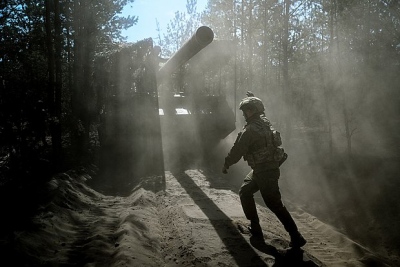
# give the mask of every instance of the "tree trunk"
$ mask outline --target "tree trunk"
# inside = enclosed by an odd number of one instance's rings
[[[321,84],[323,88],[323,93],[325,108],[325,113],[328,130],[328,141],[329,157],[331,161],[332,159],[333,153],[333,149],[332,128],[332,122],[330,108],[330,104],[329,91],[328,87],[325,82],[324,75],[320,63],[318,63],[319,75],[321,80]]]
[[[253,65],[252,61],[253,57],[253,49],[252,30],[253,10],[253,1],[251,0],[249,2],[249,8],[248,37],[248,74],[249,72],[247,79],[248,77],[248,84],[247,82],[248,87],[246,87],[250,90],[254,90],[253,87],[253,69],[252,65]]]
[[[53,134],[52,138],[53,142],[53,152],[56,165],[59,166],[61,159],[62,148],[61,139],[61,108],[62,104],[61,102],[62,80],[62,32],[60,14],[60,6],[58,0],[54,0],[54,4],[55,16],[54,20],[55,32],[55,65],[56,69],[55,74],[55,88],[54,111],[54,117]]]
[[[48,109],[51,118],[54,114],[54,100],[55,84],[54,79],[55,73],[54,69],[55,63],[53,48],[52,25],[52,21],[51,17],[52,11],[52,7],[51,0],[46,0],[45,3],[46,7],[45,14],[46,42],[48,55],[48,82],[47,105]]]
[[[72,115],[71,136],[71,142],[76,159],[79,161],[83,158],[86,150],[85,135],[85,131],[83,124],[82,117],[84,113],[83,104],[84,100],[83,98],[84,94],[82,93],[83,87],[83,65],[82,61],[84,53],[85,53],[82,38],[83,34],[82,34],[84,6],[80,1],[75,1],[73,11],[74,18],[73,19],[74,37],[73,56],[74,54],[73,63],[73,88],[71,96]]]
[[[289,73],[289,25],[290,13],[289,15],[290,10],[291,0],[285,0],[284,5],[284,17],[283,15],[284,20],[283,39],[282,41],[283,59],[282,71],[283,75],[283,88],[285,100],[286,114],[285,122],[286,126],[285,128],[286,132],[285,133],[287,141],[290,142],[291,136],[292,120],[291,115],[292,117],[292,111],[291,109],[292,103],[290,86]]]
[[[268,71],[267,67],[268,63],[268,59],[267,40],[268,42],[267,35],[268,20],[267,11],[267,4],[266,0],[263,4],[264,8],[263,25],[263,43],[262,60],[263,64],[261,69],[262,73],[261,81],[261,86],[263,91],[267,91],[268,90],[267,83],[267,77]]]
[[[324,94],[325,110],[327,119],[328,127],[328,137],[329,155],[331,160],[332,160],[333,154],[333,148],[332,123],[330,111],[330,98],[328,94],[329,90],[333,92],[333,80],[332,73],[329,78],[329,83],[326,87],[325,82],[323,82],[324,88]],[[334,25],[336,11],[336,7],[335,0],[331,2],[329,17],[329,60],[332,64],[334,61],[333,51],[334,45],[334,29],[335,23]],[[320,70],[320,74],[323,79],[323,74],[321,70]],[[318,67],[321,69],[320,66]]]
[[[234,63],[234,78],[233,76],[234,82],[234,104],[235,123],[237,120],[237,107],[236,109],[237,101],[237,89],[238,85],[237,72],[238,67],[237,64],[238,57],[237,50],[238,45],[237,44],[237,25],[236,6],[236,0],[233,0],[233,12],[234,16],[233,27],[233,39],[235,42],[236,48],[235,46]]]
[[[59,169],[61,161],[61,124],[60,120],[61,114],[61,88],[62,84],[61,82],[62,78],[61,67],[61,51],[62,47],[60,13],[59,6],[59,2],[57,1],[46,0],[46,40],[48,51],[48,96],[47,103],[50,119],[49,127],[52,141],[52,158],[55,169]],[[55,34],[55,39],[53,33],[53,29]],[[53,14],[55,18],[51,18]]]
[[[342,110],[345,130],[345,134],[347,147],[347,154],[350,159],[352,155],[352,143],[351,141],[352,135],[350,127],[350,120],[348,112],[346,92],[344,88],[345,84],[343,84],[343,82],[342,78],[339,78],[339,90],[342,100]],[[336,12],[335,10],[335,18],[334,22],[336,27],[336,43],[338,56],[337,57],[337,63],[338,73],[339,77],[343,77],[344,73],[343,72],[341,55],[340,54],[341,51],[340,46],[340,36],[338,30]],[[337,4],[336,0],[333,3]]]
[[[245,81],[245,76],[244,57],[244,43],[245,39],[244,37],[245,33],[244,24],[244,9],[245,1],[243,0],[241,2],[241,17],[240,15],[241,21],[241,30],[240,28],[241,34],[241,44],[240,49],[241,49],[240,68],[240,77],[239,82],[241,89],[245,87],[246,86]]]
[[[82,109],[83,111],[81,117],[83,123],[84,129],[84,133],[83,140],[85,149],[85,153],[88,147],[89,149],[90,141],[89,137],[90,133],[90,128],[92,123],[92,119],[95,111],[95,95],[93,91],[92,72],[93,72],[92,63],[94,51],[94,37],[93,39],[94,31],[94,23],[93,16],[92,12],[89,7],[84,8],[85,12],[86,10],[83,24],[85,25],[84,31],[84,35],[82,35],[84,46],[83,50],[84,50],[83,58],[82,62],[83,66],[83,70],[82,91]]]

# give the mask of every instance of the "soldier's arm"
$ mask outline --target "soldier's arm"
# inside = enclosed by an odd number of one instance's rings
[[[238,162],[247,152],[251,143],[252,137],[252,136],[251,132],[246,129],[238,136],[238,137],[230,151],[225,159],[225,167],[228,168],[232,165]]]

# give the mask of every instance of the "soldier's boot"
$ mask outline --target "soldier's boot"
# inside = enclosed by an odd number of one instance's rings
[[[251,221],[251,223],[249,227],[248,228],[250,232],[253,235],[251,236],[258,237],[263,237],[263,233],[261,227],[259,223],[259,221]]]
[[[295,232],[289,233],[291,238],[291,240],[289,244],[290,247],[295,248],[299,248],[305,245],[307,242],[303,236],[297,231]]]
[[[280,204],[279,205],[273,206],[272,205],[273,211],[284,226],[285,230],[290,234],[291,240],[289,244],[290,247],[295,248],[299,248],[305,245],[307,242],[304,238],[299,232],[297,227],[292,217],[284,205]]]

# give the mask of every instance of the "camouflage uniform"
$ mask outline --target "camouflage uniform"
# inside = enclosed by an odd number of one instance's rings
[[[259,112],[246,119],[247,124],[239,134],[233,146],[225,160],[225,168],[227,169],[232,165],[236,163],[243,157],[248,163],[252,169],[244,180],[239,192],[241,202],[246,218],[250,220],[252,228],[256,228],[257,234],[262,235],[261,227],[259,225],[259,220],[253,195],[259,190],[267,207],[276,215],[292,238],[291,246],[296,246],[301,247],[306,242],[299,232],[293,219],[282,202],[278,182],[280,174],[279,168],[282,158],[280,157],[274,159],[272,155],[264,155],[260,158],[255,160],[251,157],[260,151],[265,151],[272,139],[267,136],[273,132],[270,122],[265,116],[263,112]]]

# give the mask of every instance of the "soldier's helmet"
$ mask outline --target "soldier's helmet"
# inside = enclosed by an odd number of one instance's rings
[[[261,100],[261,99],[258,98],[253,96],[248,96],[250,97],[246,97],[240,102],[239,107],[240,110],[246,109],[249,107],[253,107],[256,111],[257,112],[264,112],[265,110],[264,106]]]

